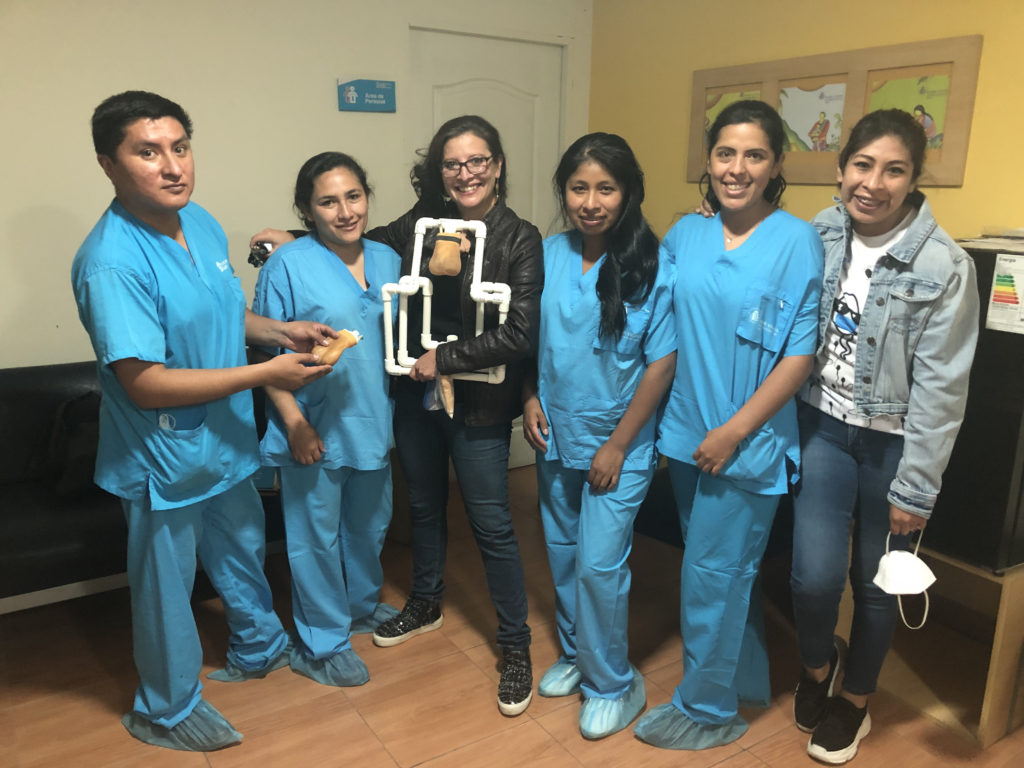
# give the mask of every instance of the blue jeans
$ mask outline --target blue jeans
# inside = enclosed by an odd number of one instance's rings
[[[849,694],[864,695],[874,692],[879,672],[890,645],[898,616],[896,597],[887,594],[872,583],[885,548],[890,525],[887,493],[902,454],[903,436],[848,425],[801,401],[798,408],[802,459],[802,482],[794,497],[794,534],[791,584],[801,663],[810,668],[827,666],[833,651],[833,635],[838,617],[839,602],[845,586],[848,565],[854,600],[854,611],[850,637],[850,654],[843,687]],[[907,549],[909,536],[891,537],[890,549]],[[848,558],[852,523],[852,560]]]
[[[497,643],[502,648],[524,648],[530,645],[530,630],[527,624],[528,608],[519,549],[511,518],[508,493],[508,464],[511,423],[479,427],[465,425],[462,403],[456,403],[454,418],[449,418],[443,410],[427,411],[422,406],[424,386],[411,381],[400,381],[396,391],[395,434],[398,456],[408,484],[412,527],[413,571],[412,597],[438,602],[443,596],[447,540],[448,464],[450,458],[454,466],[468,518],[482,557],[491,598],[498,617]]]

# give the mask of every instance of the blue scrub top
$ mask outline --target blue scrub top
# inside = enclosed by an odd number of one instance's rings
[[[604,255],[583,275],[582,240],[576,232],[554,235],[543,242],[545,279],[541,302],[541,319],[538,355],[538,394],[549,425],[545,460],[560,460],[565,468],[588,469],[597,450],[606,442],[626,410],[649,364],[676,350],[676,334],[672,318],[672,265],[661,258],[655,284],[647,298],[640,305],[626,304],[626,323],[621,339],[599,338],[600,306],[596,286]],[[653,417],[630,445],[622,468],[629,470],[650,469],[656,464],[655,421]]]
[[[130,357],[179,369],[214,369],[245,365],[245,297],[227,256],[227,239],[215,218],[193,202],[178,212],[188,250],[131,215],[115,200],[97,223],[77,253],[72,266],[72,282],[81,319],[91,339],[96,356],[101,390],[100,435],[95,478],[97,485],[124,499],[140,499],[148,492],[152,509],[172,509],[211,497],[247,478],[258,468],[251,394],[245,391],[204,404],[161,409],[141,409],[133,403],[116,378],[110,363]]]
[[[697,215],[686,216],[672,228],[662,243],[663,255],[675,263],[677,276],[674,293],[675,321],[679,346],[675,378],[659,430],[658,448],[665,456],[694,465],[692,455],[710,430],[722,425],[745,404],[783,356],[814,355],[817,338],[817,310],[823,271],[823,243],[810,224],[777,209],[737,248],[726,252],[720,215],[707,219]],[[794,400],[790,401],[763,426],[744,439],[720,473],[746,491],[778,495],[787,491],[786,458],[799,467],[799,448]]]
[[[389,246],[362,239],[366,290],[361,287],[341,259],[312,234],[282,246],[267,262],[258,277],[252,311],[281,321],[306,320],[324,322],[334,328],[358,331],[364,337],[356,346],[346,349],[330,374],[311,383],[293,393],[302,412],[326,445],[321,465],[332,470],[343,466],[363,470],[382,469],[387,463],[392,440],[392,403],[388,396],[389,378],[384,367],[383,309],[381,285],[399,280],[401,259]],[[299,466],[289,451],[287,431],[276,409],[267,401],[268,428],[260,447],[261,461],[268,466]]]

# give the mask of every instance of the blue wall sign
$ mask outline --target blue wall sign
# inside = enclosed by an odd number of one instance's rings
[[[395,81],[389,81],[361,79],[344,82],[339,80],[337,86],[339,111],[376,112],[396,112],[396,98]]]

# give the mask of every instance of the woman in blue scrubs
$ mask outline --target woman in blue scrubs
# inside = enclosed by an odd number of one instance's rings
[[[258,279],[253,306],[256,313],[286,321],[310,317],[322,318],[334,328],[358,331],[363,340],[345,351],[328,376],[295,393],[268,387],[268,428],[260,446],[263,465],[279,467],[287,547],[292,577],[293,614],[298,641],[290,662],[293,670],[326,685],[359,686],[369,679],[368,669],[350,645],[351,632],[369,631],[398,611],[378,601],[383,576],[379,557],[393,508],[389,453],[392,443],[392,403],[388,396],[389,381],[383,365],[383,308],[380,286],[398,280],[400,259],[390,247],[364,239],[370,192],[363,169],[348,155],[328,151],[310,158],[300,169],[295,188],[295,208],[311,235],[283,245],[263,268]]]
[[[524,384],[524,434],[538,452],[537,471],[541,512],[556,595],[556,621],[563,655],[542,677],[537,690],[543,696],[584,695],[578,723],[585,738],[598,739],[624,729],[646,706],[644,679],[627,659],[628,596],[631,578],[627,560],[632,545],[633,522],[650,484],[656,463],[654,414],[672,378],[676,359],[670,267],[658,258],[658,240],[641,214],[645,180],[630,146],[619,136],[597,132],[580,138],[564,153],[553,179],[564,217],[574,228],[544,240],[545,283],[541,301],[541,327],[536,378]]]
[[[747,623],[751,591],[778,502],[800,462],[794,396],[810,372],[817,339],[817,307],[822,275],[822,243],[813,227],[777,208],[785,183],[781,174],[785,134],[779,114],[761,101],[740,101],[725,107],[709,130],[705,201],[716,213],[711,219],[691,214],[676,224],[662,243],[663,252],[676,266],[674,301],[678,356],[673,386],[659,430],[658,449],[667,456],[685,544],[681,578],[681,624],[684,646],[684,676],[670,703],[657,706],[639,721],[634,732],[644,741],[663,748],[702,749],[735,741],[748,727],[738,714],[737,671],[742,648],[757,644]]]

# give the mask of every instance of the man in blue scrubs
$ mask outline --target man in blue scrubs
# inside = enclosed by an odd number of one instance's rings
[[[151,92],[130,91],[107,98],[94,112],[91,129],[99,163],[113,184],[116,197],[78,251],[72,267],[72,280],[81,319],[94,345],[102,396],[95,483],[121,498],[128,525],[128,575],[131,592],[134,658],[141,679],[132,710],[121,720],[130,733],[149,744],[190,751],[209,751],[240,742],[241,736],[201,695],[202,650],[189,601],[198,557],[222,599],[231,632],[226,667],[210,677],[230,681],[260,677],[288,662],[288,640],[274,611],[264,572],[264,511],[249,476],[259,467],[250,388],[267,384],[292,390],[331,371],[329,366],[312,365],[311,346],[336,333],[320,323],[280,323],[247,312],[243,292],[228,260],[226,236],[212,216],[190,200],[194,180],[190,119],[180,106]],[[246,365],[245,343],[301,350],[303,354],[283,355],[257,365]]]

